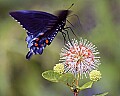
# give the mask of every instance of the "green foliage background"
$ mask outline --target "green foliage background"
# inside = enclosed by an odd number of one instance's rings
[[[100,68],[102,75],[102,79],[94,85],[92,89],[81,92],[80,96],[93,96],[91,95],[108,91],[110,96],[120,96],[120,56],[120,0],[0,0],[0,96],[73,96],[72,92],[67,87],[62,84],[52,83],[42,78],[41,74],[43,71],[52,69],[56,62],[58,63],[60,51],[64,44],[62,36],[60,32],[53,41],[51,45],[46,47],[42,55],[37,55],[32,57],[30,61],[26,60],[25,56],[28,50],[26,46],[25,38],[26,36],[25,30],[23,30],[21,26],[10,17],[8,13],[9,11],[26,9],[27,10],[40,10],[48,12],[53,13],[57,10],[62,10],[67,9],[72,3],[76,4],[70,9],[73,11],[72,14],[76,14],[78,15],[82,25],[82,30],[79,25],[78,20],[73,15],[67,19],[75,26],[74,31],[78,36],[78,37],[82,37],[87,39],[95,44],[100,52],[101,59],[101,63]],[[74,38],[74,35],[70,32],[70,38]]]

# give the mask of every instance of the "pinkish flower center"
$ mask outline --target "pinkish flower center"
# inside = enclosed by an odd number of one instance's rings
[[[70,48],[69,51],[63,56],[68,56],[68,59],[66,59],[66,63],[69,62],[76,62],[76,64],[77,66],[83,62],[85,62],[85,64],[90,65],[91,65],[91,62],[93,65],[94,60],[94,56],[91,50],[82,45],[78,46],[75,46]]]

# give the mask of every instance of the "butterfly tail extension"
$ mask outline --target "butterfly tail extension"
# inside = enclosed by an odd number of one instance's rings
[[[26,58],[27,59],[29,60],[32,56],[32,55],[36,54],[40,54],[40,56],[43,52],[43,48],[44,49],[42,46],[41,48],[35,49],[36,48],[32,49],[31,47],[31,50],[27,53]]]
[[[29,51],[26,56],[26,60],[27,58],[28,60],[32,57],[33,53],[32,51]]]

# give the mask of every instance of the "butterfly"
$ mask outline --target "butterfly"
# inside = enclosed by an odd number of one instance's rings
[[[45,45],[50,45],[53,40],[57,34],[59,32],[61,32],[65,29],[66,21],[67,16],[72,12],[69,10],[64,10],[58,11],[58,15],[57,16],[46,12],[41,11],[27,10],[17,10],[19,11],[14,11],[9,13],[16,21],[20,23],[21,26],[25,29],[26,29],[27,36],[26,38],[27,46],[29,49],[29,51],[26,56],[26,59],[30,59],[32,55],[37,54],[42,54],[44,49],[47,46]]]

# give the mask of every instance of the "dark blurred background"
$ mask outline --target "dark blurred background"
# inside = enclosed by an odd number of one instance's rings
[[[42,55],[36,55],[32,57],[30,61],[26,60],[25,56],[28,51],[27,46],[25,41],[26,35],[25,30],[23,30],[21,26],[9,16],[8,12],[15,10],[39,10],[48,12],[53,14],[57,10],[64,10],[68,8],[73,3],[75,4],[71,9],[73,14],[78,15],[82,26],[81,28],[76,17],[72,16],[67,18],[75,27],[71,29],[73,29],[75,33],[78,37],[82,37],[87,39],[97,46],[100,53],[101,60],[101,64],[99,68],[102,74],[102,79],[98,82],[94,84],[93,88],[84,91],[78,96],[91,96],[94,94],[105,92],[109,92],[109,96],[120,96],[120,0],[0,0],[0,96],[73,96],[72,92],[64,84],[54,83],[48,81],[42,78],[41,74],[43,71],[52,69],[55,64],[59,62],[59,54],[61,49],[64,45],[63,37],[60,32],[53,41],[51,45],[46,47]],[[69,30],[70,38],[75,38],[71,31]]]

